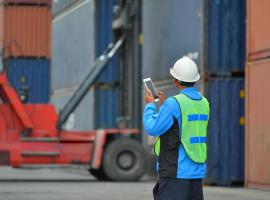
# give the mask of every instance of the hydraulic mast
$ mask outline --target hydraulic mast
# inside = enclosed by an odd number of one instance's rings
[[[70,115],[77,107],[87,93],[89,89],[95,82],[99,76],[106,67],[108,63],[119,49],[123,43],[125,38],[124,36],[121,36],[119,40],[114,44],[110,43],[107,48],[103,53],[103,54],[98,57],[94,64],[94,65],[91,70],[77,89],[72,96],[61,110],[59,114],[59,117],[57,125],[58,128],[61,129],[63,124],[66,122]]]

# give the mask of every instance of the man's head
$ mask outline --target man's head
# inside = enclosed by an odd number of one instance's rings
[[[195,62],[189,58],[185,56],[184,56],[176,62],[172,68],[170,69],[170,73],[174,78],[174,82],[176,87],[180,89],[183,89],[187,87],[193,87],[195,83],[196,82],[200,79],[200,75],[199,75],[197,66]]]

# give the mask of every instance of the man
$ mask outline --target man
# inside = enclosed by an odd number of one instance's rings
[[[174,79],[174,85],[181,91],[178,95],[169,98],[165,100],[164,94],[160,91],[158,91],[160,108],[158,112],[152,95],[150,91],[145,90],[145,100],[146,104],[143,121],[146,132],[151,136],[158,137],[155,147],[155,152],[158,157],[158,162],[157,167],[159,179],[153,190],[155,200],[203,200],[203,183],[202,179],[206,176],[206,135],[209,116],[209,102],[193,87],[200,77],[196,64],[189,57],[183,57],[176,62],[170,70],[170,74]]]

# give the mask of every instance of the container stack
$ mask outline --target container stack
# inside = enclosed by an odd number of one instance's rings
[[[2,0],[0,7],[0,40],[1,38],[2,59],[4,62],[4,67],[6,68],[9,81],[15,88],[23,101],[26,103],[46,103],[49,101],[50,91],[50,69],[51,47],[51,0]]]
[[[269,115],[270,111],[269,100],[268,96],[270,83],[269,75],[270,73],[270,32],[269,23],[270,15],[269,11],[270,5],[270,1],[266,0],[256,1],[248,0],[247,9],[247,43],[246,88],[247,92],[246,107],[246,117],[247,115],[246,132],[245,171],[245,182],[246,186],[255,188],[266,189],[270,189],[270,173],[269,169],[270,163],[270,119]]]
[[[207,183],[218,185],[227,185],[242,184],[244,180],[244,126],[245,122],[244,115],[244,77],[245,55],[245,20],[246,16],[245,11],[245,0],[234,1],[234,0],[221,1],[207,0],[205,6],[205,49],[204,67],[203,71],[204,75],[203,84],[204,92],[210,103],[210,120],[208,130],[208,136],[207,140],[208,148],[208,160]]]

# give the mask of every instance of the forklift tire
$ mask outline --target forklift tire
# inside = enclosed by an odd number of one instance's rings
[[[115,181],[138,181],[144,174],[146,170],[147,166],[146,157],[146,153],[143,147],[137,140],[128,138],[121,138],[116,140],[115,140],[108,144],[107,148],[105,150],[103,158],[103,169],[105,174],[110,180]]]
[[[109,180],[107,176],[105,175],[102,168],[98,169],[89,169],[90,174],[96,178],[97,180],[101,181],[105,181]]]

